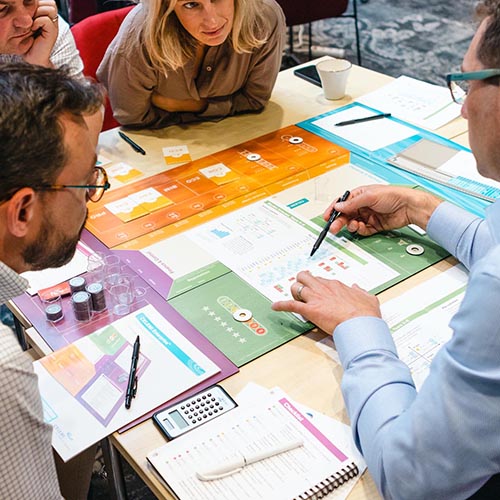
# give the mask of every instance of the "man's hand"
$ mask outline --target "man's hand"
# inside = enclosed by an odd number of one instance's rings
[[[153,93],[152,98],[152,104],[157,107],[166,111],[171,112],[190,112],[197,113],[202,112],[206,109],[207,105],[207,101],[204,99],[197,100],[193,99],[188,99],[184,100],[166,97],[156,93]]]
[[[39,0],[37,9],[35,13],[33,23],[31,29],[33,33],[34,42],[29,51],[25,54],[24,58],[28,63],[51,67],[50,56],[58,35],[58,16],[56,4],[54,0]]]
[[[354,189],[346,202],[332,203],[324,213],[324,219],[328,220],[333,207],[342,213],[331,226],[330,231],[334,234],[338,233],[345,225],[350,232],[356,232],[364,237],[381,231],[385,231],[402,227],[412,223],[425,229],[432,214],[442,200],[429,193],[419,190],[401,187],[376,185],[369,185]]]
[[[276,311],[285,311],[299,314],[316,325],[326,333],[331,334],[340,323],[356,317],[367,316],[381,317],[378,299],[356,285],[349,287],[336,280],[330,280],[314,276],[306,271],[297,274],[297,280],[292,286],[291,290],[295,300],[276,302],[272,304],[272,309]]]

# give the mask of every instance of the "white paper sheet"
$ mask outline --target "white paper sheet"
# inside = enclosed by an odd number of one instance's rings
[[[35,362],[34,367],[39,379],[39,384],[44,410],[45,421],[53,426],[52,444],[63,460],[67,460],[116,430],[220,371],[216,365],[184,337],[150,305],[141,309],[74,343]],[[140,359],[138,367],[138,389],[130,409],[125,409],[124,401],[130,367],[133,344],[137,335],[140,335]]]
[[[406,76],[402,76],[377,90],[360,97],[356,101],[385,113],[389,112],[396,117],[427,129],[434,130],[444,125],[460,115],[461,107],[452,100],[449,89],[421,81]]]
[[[328,236],[313,257],[308,257],[321,229],[310,222],[301,218],[286,207],[272,200],[263,200],[197,227],[185,234],[196,244],[210,253],[244,280],[272,301],[292,299],[290,287],[299,271],[308,270],[314,275],[326,278],[335,278],[350,286],[355,283],[367,290],[372,290],[398,276],[396,271],[345,238],[332,236]]]
[[[387,118],[385,118],[343,126],[336,126],[335,124],[343,121],[372,116],[378,114],[357,106],[342,111],[319,119],[312,122],[312,124],[317,126],[367,150],[374,151],[385,147],[415,135],[415,130]]]
[[[464,296],[468,275],[462,265],[458,265],[417,286],[398,297],[381,305],[383,319],[388,323],[392,333],[400,359],[409,366],[417,389],[419,389],[427,376],[431,362],[438,351],[451,337],[452,332],[448,325],[452,317],[458,309]],[[317,343],[318,347],[325,352],[336,361],[340,363],[337,352],[333,347],[332,338],[328,337]]]

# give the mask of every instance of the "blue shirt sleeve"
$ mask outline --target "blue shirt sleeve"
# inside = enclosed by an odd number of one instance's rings
[[[431,366],[430,374],[417,395],[408,367],[398,357],[389,328],[382,319],[371,317],[354,318],[339,325],[334,332],[334,339],[344,370],[342,389],[352,426],[354,438],[382,495],[388,499],[467,498],[480,488],[493,474],[500,472],[500,435],[499,430],[500,413],[500,246],[495,246],[483,221],[444,202],[434,214],[428,227],[428,233],[458,257],[464,257],[469,265],[475,265],[470,277],[466,295],[458,312],[451,321],[453,337],[437,354]]]

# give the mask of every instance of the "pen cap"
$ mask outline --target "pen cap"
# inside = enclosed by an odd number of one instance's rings
[[[352,64],[348,61],[344,59],[329,58],[319,62],[316,66],[322,83],[324,95],[326,99],[334,100],[341,99],[345,96],[346,86],[348,77]]]

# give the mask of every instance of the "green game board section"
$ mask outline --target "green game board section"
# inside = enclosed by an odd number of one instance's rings
[[[194,271],[174,281],[168,295],[167,300],[168,300],[211,281],[219,277],[231,272],[231,270],[220,262],[215,262]]]
[[[236,365],[240,367],[249,362],[311,329],[313,324],[303,322],[291,314],[271,311],[271,302],[233,273],[229,272],[190,290],[169,300],[170,304]],[[236,321],[231,313],[235,308],[249,309],[253,317],[245,322]]]
[[[361,248],[398,272],[399,276],[370,291],[376,294],[394,285],[449,256],[448,252],[434,242],[427,235],[420,235],[408,227],[377,234],[369,237],[364,237],[350,233],[344,228],[338,235],[354,242]],[[416,244],[424,247],[424,253],[420,255],[412,255],[406,252],[406,247],[411,244]],[[319,216],[312,220],[321,226],[325,225],[323,218]]]

